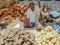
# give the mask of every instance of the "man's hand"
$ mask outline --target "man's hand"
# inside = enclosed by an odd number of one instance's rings
[[[29,17],[27,20],[28,24],[30,21]]]

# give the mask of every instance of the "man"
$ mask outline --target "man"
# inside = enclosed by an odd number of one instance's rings
[[[34,27],[37,20],[38,22],[38,10],[36,10],[35,5],[34,3],[30,3],[29,6],[29,8],[26,14],[27,16],[27,22],[29,22],[29,24],[32,24],[30,25]]]

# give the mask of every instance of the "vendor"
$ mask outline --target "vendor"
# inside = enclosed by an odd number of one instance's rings
[[[38,20],[37,16],[38,18],[38,14],[36,13],[38,13],[35,7],[35,4],[33,2],[29,4],[29,9],[28,9],[26,14],[27,16],[27,21],[29,24],[30,26],[30,23],[32,27],[33,26],[34,27],[37,19],[37,22]]]

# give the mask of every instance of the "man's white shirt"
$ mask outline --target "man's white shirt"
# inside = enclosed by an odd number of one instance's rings
[[[35,7],[34,11],[33,11],[29,8],[27,12],[26,11],[27,18],[31,19],[30,20],[30,22],[36,22],[36,18],[38,20],[37,18],[40,13],[40,12],[39,8]]]
[[[31,19],[30,20],[30,22],[35,22],[35,14],[36,16],[35,12],[30,9],[28,9],[27,14],[27,18]]]

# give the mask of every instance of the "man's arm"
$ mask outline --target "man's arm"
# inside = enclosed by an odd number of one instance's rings
[[[38,3],[40,9],[40,0],[38,0]]]
[[[27,19],[27,22],[30,22],[30,17],[29,13],[31,12],[27,12],[26,16],[27,15],[26,17]]]
[[[39,20],[40,19],[42,19],[41,9],[40,10]],[[40,0],[38,0],[39,9],[40,8],[41,8],[40,3]]]

